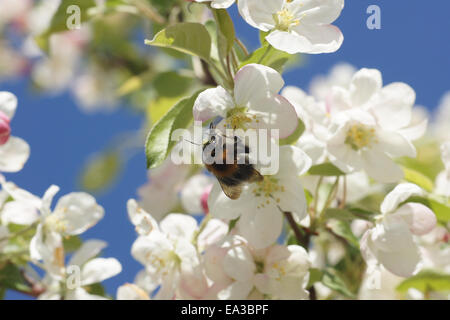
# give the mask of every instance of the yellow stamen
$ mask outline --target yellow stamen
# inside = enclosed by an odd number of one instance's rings
[[[373,143],[377,142],[375,135],[375,128],[369,128],[364,125],[360,124],[356,124],[351,126],[347,132],[345,143],[349,145],[353,150],[357,151],[365,147],[371,147]]]

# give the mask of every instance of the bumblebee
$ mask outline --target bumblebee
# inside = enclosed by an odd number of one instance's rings
[[[234,200],[239,198],[242,192],[242,187],[247,183],[262,181],[263,177],[254,167],[250,162],[249,158],[250,150],[248,145],[244,144],[239,137],[235,136],[232,138],[226,137],[219,132],[214,130],[214,125],[211,123],[209,139],[203,145],[203,161],[207,170],[213,174],[217,179],[225,195]]]

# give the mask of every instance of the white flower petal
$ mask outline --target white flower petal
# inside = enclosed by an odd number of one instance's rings
[[[197,224],[196,220],[192,217],[184,214],[170,214],[164,218],[160,223],[160,227],[161,231],[165,233],[166,235],[170,235],[170,237],[174,237],[184,239],[188,241],[191,241],[195,232],[197,231]]]
[[[55,185],[51,185],[46,191],[42,199],[42,202],[40,210],[43,215],[46,216],[50,214],[51,212],[51,205],[55,196],[59,191],[60,189],[59,187]]]
[[[10,137],[7,143],[1,146],[0,147],[0,172],[17,172],[21,170],[24,166],[30,155],[30,147],[23,139],[15,137]]]
[[[212,185],[214,181],[211,177],[204,174],[198,174],[190,178],[185,184],[181,192],[181,202],[184,208],[188,213],[193,214],[198,214],[204,211],[201,201],[202,196],[208,188]]]
[[[3,112],[9,119],[13,119],[17,106],[17,97],[13,94],[9,92],[4,91],[0,91],[0,112]],[[0,171],[2,171],[1,168]]]
[[[236,104],[241,107],[247,106],[248,103],[254,105],[259,101],[269,95],[269,93],[276,94],[279,92],[284,85],[284,81],[281,75],[275,70],[267,66],[256,64],[248,64],[238,71],[235,76],[235,85],[234,92]]]
[[[270,130],[274,129],[279,131],[279,138],[283,139],[288,137],[295,132],[298,126],[298,117],[294,107],[287,99],[280,95],[271,96],[262,98],[258,100],[252,99],[248,113],[251,115],[255,115],[257,120],[259,121],[257,127],[260,128]]]
[[[416,148],[414,146],[410,141],[400,134],[391,131],[377,130],[376,135],[378,142],[377,146],[381,152],[382,150],[390,155],[390,156],[395,158],[404,156],[414,158],[417,156]]]
[[[248,24],[265,32],[270,30],[275,27],[275,23],[273,15],[282,9],[285,0],[239,0],[238,5],[239,11],[241,15]]]
[[[400,130],[397,131],[407,139],[411,141],[413,141],[417,140],[425,135],[428,125],[428,119],[425,119],[415,125],[400,129]]]
[[[382,77],[381,72],[375,69],[365,69],[365,68],[358,71],[353,77],[352,81],[350,85],[350,93],[353,106],[361,106],[368,102],[373,95],[379,91],[382,87]]]
[[[150,300],[150,298],[147,293],[136,285],[134,284],[127,283],[119,287],[116,294],[117,300]]]
[[[212,7],[216,9],[225,9],[230,7],[235,1],[236,0],[213,0],[211,4]]]
[[[221,285],[227,285],[231,280],[230,276],[226,272],[223,266],[223,262],[228,249],[221,247],[218,245],[214,245],[207,248],[203,257],[203,262],[205,270],[206,275],[215,283]]]
[[[30,250],[30,258],[38,261],[41,260],[43,261],[45,270],[49,273],[54,277],[59,278],[63,275],[64,264],[63,245],[62,238],[60,234],[52,231],[48,232],[45,231],[41,223],[37,228],[36,233],[30,242],[29,250]]]
[[[1,214],[1,220],[4,225],[11,223],[19,225],[30,225],[37,221],[39,217],[36,207],[25,202],[17,201],[11,201],[6,203],[3,207]]]
[[[142,209],[137,203],[134,199],[130,199],[127,204],[127,208],[129,217],[132,223],[136,228],[137,233],[140,235],[146,235],[150,233],[154,229],[158,228],[157,222],[153,218],[153,217]]]
[[[244,245],[236,245],[228,249],[228,250],[223,259],[223,266],[224,270],[229,277],[237,281],[244,282],[248,282],[252,280],[256,267],[251,254],[247,247]]]
[[[363,169],[367,172],[369,176],[378,181],[384,183],[392,183],[397,182],[402,179],[404,175],[401,167],[397,165],[394,161],[385,154],[376,150],[371,150],[360,153],[363,161]]]
[[[295,175],[300,176],[306,173],[310,169],[312,162],[310,158],[304,151],[299,148],[294,146],[287,145],[280,147],[280,169],[277,176],[282,177],[291,177],[295,172]]]
[[[390,213],[394,212],[398,207],[401,203],[405,201],[412,196],[420,196],[424,194],[424,191],[418,186],[414,184],[410,183],[402,183],[397,186],[386,196],[381,205],[380,209],[382,214]]]
[[[194,104],[193,111],[194,119],[198,121],[204,121],[208,120],[217,116],[226,117],[227,111],[235,106],[233,98],[224,88],[219,86],[219,87],[206,90],[199,94]]]
[[[136,239],[132,246],[131,253],[134,258],[142,264],[147,267],[151,266],[154,262],[154,257],[157,257],[163,260],[167,258],[168,253],[173,251],[173,246],[165,236],[161,232],[157,231],[153,231],[147,236],[141,236]]]
[[[411,232],[416,235],[423,235],[428,233],[434,229],[437,223],[436,215],[427,207],[422,204],[418,203],[406,203],[397,210],[393,215],[398,215],[402,217],[409,226]]]
[[[260,208],[254,208],[243,214],[238,222],[239,233],[246,239],[247,239],[250,245],[256,249],[262,249],[276,242],[282,231],[283,217],[276,204],[272,201],[268,205],[263,197],[261,199]]]
[[[330,24],[336,20],[340,16],[341,12],[344,7],[344,0],[309,0],[300,2],[301,6],[299,15],[301,15],[301,23],[310,24]],[[293,6],[297,6],[299,5],[293,2],[289,5]]]
[[[415,91],[409,86],[403,83],[393,83],[381,89],[377,98],[374,99],[370,109],[377,119],[379,124],[386,130],[395,130],[406,127],[410,124],[412,117],[412,110],[416,97]]]
[[[384,251],[380,251],[378,254],[378,258],[385,268],[395,274],[401,277],[409,277],[413,275],[417,272],[421,259],[417,245],[412,241],[400,251],[396,252]]]
[[[197,242],[199,248],[206,248],[220,241],[228,232],[228,225],[224,222],[220,220],[216,219],[211,219],[203,230],[198,237]]]
[[[266,38],[266,39],[274,48],[291,54],[300,53],[316,54],[323,53],[329,53],[337,51],[342,45],[344,38],[341,31],[336,27],[332,25],[301,25],[296,27],[290,32],[276,30],[270,33]]]
[[[81,274],[81,285],[83,286],[101,282],[114,276],[118,274],[122,271],[122,267],[119,261],[114,258],[97,258],[87,262],[83,267]]]
[[[106,241],[96,240],[89,240],[84,242],[80,248],[74,253],[69,261],[68,265],[76,265],[81,266],[85,263],[90,259],[98,255],[107,245]]]
[[[218,182],[214,182],[214,184],[208,199],[208,206],[211,214],[215,217],[219,219],[227,219],[231,220],[235,219],[245,212],[247,208],[250,208],[247,201],[242,201],[246,194],[244,191],[240,198],[236,200],[232,200],[227,197],[222,190]]]
[[[95,198],[88,194],[80,192],[81,193],[72,193],[62,197],[58,202],[52,215],[54,215],[62,221],[65,221],[65,234],[77,235],[82,233],[97,223],[104,215],[104,210],[101,206],[97,204]]]
[[[247,299],[250,293],[253,288],[253,283],[251,282],[235,282],[232,284],[218,293],[218,299],[221,300],[242,300]]]

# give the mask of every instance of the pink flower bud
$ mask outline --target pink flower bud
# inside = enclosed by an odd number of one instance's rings
[[[209,213],[208,202],[209,195],[212,189],[212,186],[214,185],[211,185],[206,188],[201,197],[201,205],[203,209],[205,214],[207,214]]]
[[[0,146],[5,144],[8,142],[10,135],[11,131],[10,124],[10,120],[1,110],[0,113]]]

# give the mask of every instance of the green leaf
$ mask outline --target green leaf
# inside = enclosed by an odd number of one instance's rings
[[[155,100],[150,102],[148,107],[147,110],[147,115],[149,122],[150,125],[152,125],[159,121],[174,105],[182,99],[182,97],[159,97],[159,98]]]
[[[355,235],[354,235],[348,222],[346,222],[338,220],[335,220],[328,222],[328,225],[334,234],[346,240],[349,244],[355,248],[359,248],[359,242]]]
[[[178,142],[170,140],[174,130],[186,128],[192,123],[193,119],[192,109],[196,99],[202,90],[201,90],[190,97],[182,100],[170,109],[152,128],[147,138],[146,145],[147,168],[150,169],[157,167],[164,161],[174,146]]]
[[[186,54],[197,56],[207,61],[210,59],[211,47],[211,38],[205,26],[199,23],[183,22],[185,23],[179,23],[168,27],[158,32],[152,40],[145,40],[145,44],[153,46],[173,49]]]
[[[305,130],[305,126],[303,122],[299,117],[298,120],[298,125],[295,131],[289,136],[283,139],[280,139],[279,142],[280,145],[289,145],[293,144],[298,141],[299,138],[301,137]]]
[[[309,268],[309,280],[308,284],[306,288],[308,289],[312,287],[316,282],[320,282],[322,279],[324,274],[323,273],[320,269],[315,268],[311,268],[310,270]]]
[[[264,46],[264,44],[267,44],[266,36],[268,36],[270,32],[268,32],[260,31],[259,34],[259,38],[261,46]]]
[[[67,8],[72,5],[77,5],[80,9],[81,16],[80,17],[80,22],[84,22],[89,20],[90,18],[87,13],[88,9],[96,6],[95,0],[79,0],[75,2],[72,0],[62,0],[57,10],[53,16],[48,28],[40,35],[35,38],[36,42],[40,48],[47,52],[49,48],[49,38],[52,34],[69,30],[67,27],[67,19],[72,15],[67,12]]]
[[[122,161],[121,157],[119,153],[115,151],[108,151],[108,152],[99,154],[94,156],[85,166],[82,172],[81,178],[80,180],[82,188],[90,192],[97,192],[110,186],[115,180],[119,174],[121,170],[122,166]]]
[[[220,9],[216,10],[213,10],[214,16],[217,23],[218,28],[219,32],[218,34],[219,38],[218,40],[219,51],[222,57],[227,57],[226,56],[232,49],[234,45],[235,39],[235,31],[232,19],[228,13],[226,9]],[[224,45],[220,44],[224,42]]]
[[[105,297],[107,297],[106,291],[101,283],[95,283],[83,288],[90,294]]]
[[[361,219],[371,221],[373,221],[375,214],[375,213],[361,209],[357,208],[352,208],[340,209],[334,208],[330,208],[326,210],[324,214],[326,219],[336,219],[342,221],[352,221],[356,219]]]
[[[160,97],[178,97],[186,93],[192,83],[192,78],[190,77],[180,75],[176,72],[171,71],[167,72],[161,73],[156,76],[153,81],[153,86],[156,91]]]
[[[431,291],[450,291],[450,274],[444,274],[440,273],[430,270],[424,270],[418,274],[401,282],[397,287],[397,291],[404,293],[413,288],[418,290],[424,293]]]
[[[278,50],[272,47],[268,43],[263,46],[255,51],[241,63],[240,68],[248,64],[255,63],[262,64],[272,68],[280,72],[282,72],[285,65],[289,60],[295,58],[295,57],[283,51]]]
[[[434,185],[432,180],[420,172],[413,169],[408,168],[404,167],[403,169],[404,173],[404,179],[409,182],[413,183],[419,186],[425,190],[431,193],[434,189]]]
[[[77,250],[81,247],[82,243],[82,240],[77,236],[68,236],[63,239],[63,243],[64,251],[67,253],[71,253]]]
[[[308,172],[310,175],[327,176],[341,176],[346,174],[343,172],[338,168],[332,164],[330,163],[323,163],[325,164],[321,164],[313,166],[312,166]]]
[[[28,284],[27,284],[26,280],[21,271],[16,265],[9,263],[5,264],[7,265],[0,266],[0,286],[5,288],[23,292],[31,292],[32,290]]]
[[[228,233],[230,233],[235,227],[240,218],[239,216],[238,218],[231,220],[230,220],[229,224]]]
[[[355,294],[350,290],[347,284],[340,274],[336,271],[330,268],[326,270],[325,269],[324,274],[322,279],[322,283],[329,288],[342,294],[347,297],[355,299]]]
[[[445,225],[450,222],[450,205],[446,204],[434,199],[417,196],[414,196],[409,198],[406,202],[415,202],[420,203],[430,208],[435,214],[437,219],[441,224]]]

